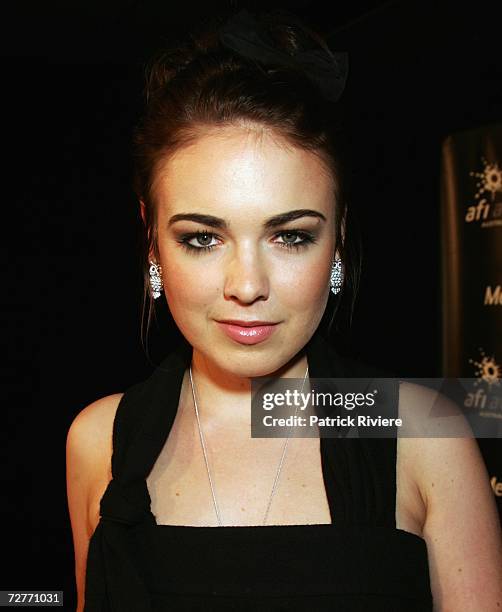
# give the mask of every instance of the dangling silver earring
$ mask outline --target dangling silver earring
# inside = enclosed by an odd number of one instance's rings
[[[343,282],[343,278],[342,263],[340,258],[335,258],[332,263],[330,282],[331,290],[335,295],[339,293],[341,289]]]
[[[161,275],[162,273],[162,269],[160,265],[150,261],[150,269],[149,267],[150,281],[151,289],[153,298],[156,299],[160,297],[163,287],[163,283]]]

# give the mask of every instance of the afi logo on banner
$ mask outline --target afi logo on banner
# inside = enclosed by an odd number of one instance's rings
[[[502,193],[502,169],[499,168],[498,163],[490,163],[483,157],[483,161],[484,168],[482,172],[471,172],[470,175],[479,179],[477,185],[477,191],[474,197],[479,200],[477,204],[468,206],[465,218],[466,223],[480,222],[483,228],[502,225],[502,201],[496,201],[496,195]]]

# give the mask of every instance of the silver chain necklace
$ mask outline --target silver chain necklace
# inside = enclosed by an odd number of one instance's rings
[[[201,444],[208,476],[215,511],[219,527],[223,525],[219,508],[216,496],[214,484],[211,475],[204,436],[201,425],[192,374],[192,369],[190,364],[189,372],[195,411],[198,427]],[[274,481],[262,525],[264,526],[266,523],[274,495],[276,491],[277,485],[284,461],[289,440],[291,434],[292,426],[290,426],[283,448],[277,472]],[[301,392],[302,392],[308,372],[308,366],[307,366],[302,385]],[[297,404],[294,416],[296,417],[298,406]]]

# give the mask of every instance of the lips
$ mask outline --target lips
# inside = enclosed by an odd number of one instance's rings
[[[233,340],[241,344],[250,345],[256,344],[264,341],[272,335],[279,323],[275,323],[260,321],[248,321],[226,320],[224,321],[217,321],[217,324],[224,333]]]
[[[271,325],[275,325],[276,323],[270,321],[258,320],[248,320],[250,321],[229,319],[227,320],[220,320],[221,323],[230,324],[242,327],[251,327]]]

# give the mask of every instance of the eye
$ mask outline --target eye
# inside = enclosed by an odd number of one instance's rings
[[[289,249],[293,249],[297,250],[301,248],[306,248],[310,244],[315,243],[316,241],[313,235],[308,232],[297,230],[290,230],[286,231],[280,232],[275,236],[283,237],[284,241],[278,243],[281,247]],[[301,239],[298,243],[297,239]]]
[[[193,253],[198,252],[202,252],[212,250],[216,244],[211,244],[211,240],[215,238],[215,234],[204,230],[188,234],[183,235],[178,241],[186,250]],[[199,246],[195,246],[194,244],[190,244],[192,240],[198,242]]]

